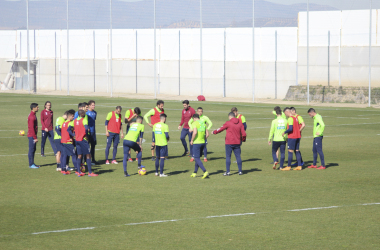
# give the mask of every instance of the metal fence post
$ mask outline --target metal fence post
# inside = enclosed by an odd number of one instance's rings
[[[34,60],[36,57],[36,39],[35,28],[34,31]]]
[[[110,79],[111,87],[110,85],[111,91],[111,97],[113,97],[113,79],[112,62],[113,58],[112,57],[112,0],[110,0]]]
[[[93,69],[94,85],[94,93],[96,90],[95,85],[96,81],[95,72],[95,60],[96,56],[95,47],[96,49],[95,44],[96,46],[95,41],[95,31],[93,31],[93,43],[94,51],[93,49],[94,54],[93,61]]]
[[[223,85],[224,83],[223,90],[223,97],[226,97],[226,30],[224,30],[224,53],[223,70],[224,73],[223,78]]]
[[[342,29],[340,29],[340,33],[339,44],[339,86],[341,86],[341,52],[342,36]]]
[[[275,32],[275,99],[277,99],[277,29]]]
[[[136,35],[135,34],[136,42],[136,66],[135,64],[136,72],[136,94],[138,90],[138,84],[137,86],[138,80],[137,82],[138,78],[138,69],[137,67],[138,63],[137,65],[138,59],[138,49],[137,40],[138,42],[137,33],[137,29],[135,33]]]
[[[328,31],[328,86],[330,86],[330,31]]]
[[[62,81],[61,71],[61,67],[62,51],[62,46],[60,43],[60,51],[59,66],[59,75],[60,81],[59,79],[60,87],[60,91],[62,91],[62,83],[61,79]]]
[[[307,104],[309,105],[310,100],[309,89],[309,0],[307,0]]]
[[[254,33],[255,25],[255,13],[254,15],[255,9],[255,0],[251,0],[253,1],[253,10],[252,17],[253,21],[252,22],[252,71],[252,102],[256,101],[255,100],[255,45],[255,31]]]
[[[27,14],[27,72],[27,79],[29,91],[29,95],[31,91],[30,80],[30,57],[29,40],[29,0],[26,0]]]
[[[370,15],[369,32],[369,82],[368,99],[368,106],[371,107],[371,48],[372,30],[372,0],[370,0]]]
[[[57,86],[56,75],[56,70],[57,62],[56,64],[57,56],[57,51],[56,36],[56,31],[55,33],[55,37],[54,35],[55,39],[55,92],[57,90]]]
[[[69,89],[69,0],[67,0],[67,95],[69,95],[70,94]]]
[[[156,0],[154,0],[154,94],[155,100],[157,97],[156,80]]]
[[[180,78],[181,80],[180,75],[181,71],[180,69],[181,53],[180,44],[181,46],[180,39],[180,29],[179,31],[179,38],[178,36],[179,40],[179,56],[178,65],[179,69],[178,67],[179,77],[178,76],[179,84],[179,92],[178,92],[180,96]]]
[[[203,25],[202,16],[202,0],[200,0],[200,69],[201,87],[201,95],[203,95],[203,61],[202,44],[202,29]]]

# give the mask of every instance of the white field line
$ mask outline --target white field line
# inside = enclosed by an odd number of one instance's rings
[[[1,238],[4,237],[20,236],[35,235],[55,233],[61,233],[73,231],[91,230],[104,228],[108,227],[127,226],[135,226],[149,224],[156,224],[161,223],[176,222],[188,220],[210,219],[217,218],[233,217],[242,216],[256,215],[272,213],[285,212],[298,212],[318,210],[349,207],[359,206],[363,206],[380,205],[380,203],[362,203],[364,204],[346,205],[337,206],[319,207],[308,208],[296,209],[286,210],[270,212],[255,212],[234,214],[220,215],[215,215],[203,217],[193,218],[177,219],[165,220],[161,220],[145,222],[130,223],[119,225],[114,225],[94,227],[78,228],[58,230],[46,231],[37,232],[21,234],[9,235],[0,235]]]

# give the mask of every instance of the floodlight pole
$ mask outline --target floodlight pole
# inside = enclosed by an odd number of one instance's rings
[[[69,0],[67,0],[67,95],[70,95],[69,88]]]
[[[111,87],[110,85],[111,91],[111,97],[113,97],[113,80],[112,63],[112,0],[110,0],[110,79]]]
[[[307,104],[309,105],[310,100],[309,89],[309,0],[307,0]]]
[[[371,107],[371,50],[372,26],[372,0],[370,0],[370,17],[369,34],[369,82],[368,99],[368,106]]]
[[[29,90],[29,95],[31,91],[30,80],[30,58],[29,41],[29,2],[30,1],[26,0],[27,14],[27,78]]]
[[[255,102],[255,31],[254,33],[255,25],[255,0],[253,0],[253,11],[252,15],[253,19],[252,26],[252,102]]]

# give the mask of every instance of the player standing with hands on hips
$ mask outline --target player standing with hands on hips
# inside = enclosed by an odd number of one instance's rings
[[[324,131],[325,125],[322,119],[322,116],[316,113],[315,109],[311,108],[308,111],[309,116],[313,118],[314,122],[313,133],[314,140],[313,138],[313,165],[312,165],[307,168],[326,169],[325,161],[324,160],[324,156],[322,148],[323,133]],[[317,163],[318,154],[319,154],[321,162],[321,166],[317,167],[316,161]]]
[[[46,101],[45,105],[45,109],[42,111],[40,116],[41,118],[42,135],[41,140],[41,157],[45,157],[44,151],[45,147],[45,143],[47,138],[49,139],[50,143],[55,155],[57,154],[57,149],[54,143],[54,139],[53,120],[53,112],[51,109],[51,103],[50,101]]]
[[[241,149],[241,143],[246,141],[246,133],[243,125],[238,118],[235,118],[235,114],[231,111],[228,115],[229,120],[221,127],[213,131],[213,134],[217,134],[225,130],[226,130],[225,144],[226,160],[226,171],[223,176],[229,176],[230,174],[231,155],[233,151],[237,160],[238,167],[239,171],[239,175],[243,174],[242,170]]]
[[[117,106],[115,110],[116,111],[109,112],[106,119],[105,124],[106,133],[107,139],[107,144],[105,152],[106,162],[106,164],[110,164],[108,159],[109,151],[113,141],[113,153],[112,164],[119,164],[116,160],[117,149],[120,139],[120,134],[122,138],[123,137],[124,137],[122,128],[121,115],[121,110],[122,110],[121,106]]]

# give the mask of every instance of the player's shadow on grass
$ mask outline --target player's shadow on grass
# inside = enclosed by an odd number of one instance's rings
[[[242,170],[243,174],[247,174],[252,172],[261,171],[263,170],[257,168],[254,168],[250,169]],[[236,173],[234,174],[239,174],[237,173]]]
[[[326,166],[326,168],[328,168],[338,166],[340,165],[337,163],[328,163]]]
[[[226,159],[225,158],[225,157],[215,157],[211,158],[209,158],[207,159],[211,161],[212,160]]]
[[[168,175],[174,175],[183,174],[189,172],[189,170],[185,170],[181,171],[177,171],[169,172]]]
[[[226,172],[222,170],[218,170],[215,172],[209,173],[209,176],[220,174]]]
[[[252,159],[247,159],[241,161],[243,162],[250,162],[262,160],[263,159],[255,158],[250,158]]]
[[[154,170],[150,170],[152,171],[147,171],[146,174],[147,175],[151,174],[155,174],[157,172]]]
[[[172,159],[185,157],[186,156],[178,155],[176,156],[168,156],[169,161],[171,159]]]
[[[46,164],[40,165],[40,167],[44,167],[49,166],[57,165],[57,163],[49,163],[51,164]]]
[[[110,173],[114,172],[116,169],[91,169],[97,174],[102,175],[100,174]]]

